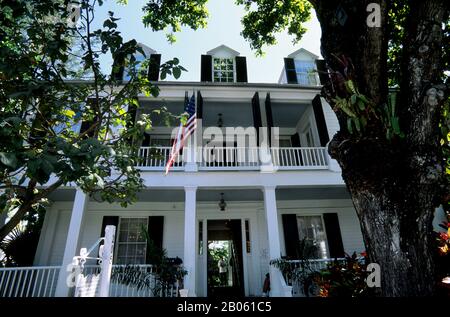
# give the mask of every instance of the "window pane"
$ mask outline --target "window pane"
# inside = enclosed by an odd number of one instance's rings
[[[321,216],[297,216],[297,222],[299,234],[299,239],[304,241],[313,247],[313,258],[327,258],[328,253],[327,251],[326,236]]]
[[[117,250],[117,263],[122,264],[141,264],[145,263],[147,246],[143,228],[147,228],[148,218],[121,218],[119,232],[119,240]]]
[[[231,58],[214,58],[213,63],[213,77],[215,82],[233,82],[234,80],[234,60]]]

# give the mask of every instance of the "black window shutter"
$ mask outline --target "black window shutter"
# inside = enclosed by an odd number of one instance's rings
[[[150,239],[154,242],[155,246],[161,249],[162,249],[163,245],[163,236],[164,220],[164,216],[150,216],[148,219],[148,232]]]
[[[325,60],[322,59],[318,60],[320,59],[316,60],[316,64],[320,81],[321,85],[325,86],[326,85],[330,83],[330,79],[328,71]]]
[[[197,117],[198,119],[202,119],[203,113],[203,99],[201,94],[199,90],[197,93],[197,111],[196,109]]]
[[[267,121],[268,133],[269,142],[269,146],[271,146],[271,137],[272,129],[274,125],[273,120],[273,116],[271,102],[270,93],[267,93],[265,103],[265,108]]]
[[[293,258],[298,258],[297,249],[299,242],[299,236],[297,224],[297,218],[296,214],[282,214],[282,218],[284,237],[285,242],[286,256]]]
[[[254,126],[256,130],[257,140],[258,146],[259,144],[259,129],[262,125],[261,118],[261,113],[260,109],[259,96],[258,92],[256,92],[253,97],[252,100],[252,108],[253,116]]]
[[[330,141],[329,136],[327,128],[326,121],[324,116],[323,109],[320,97],[320,95],[316,95],[312,102],[315,119],[318,131],[321,146],[324,147]]]
[[[284,58],[285,68],[286,73],[287,81],[289,84],[298,84],[296,71],[295,66],[294,59],[290,58]]]
[[[238,82],[242,82],[246,83],[248,82],[247,69],[246,57],[241,56],[237,56],[236,59],[236,81]]]
[[[337,213],[324,213],[323,216],[326,233],[327,237],[330,256],[332,258],[340,258],[345,256],[341,233],[339,224],[338,215]]]
[[[158,81],[159,79],[159,75],[161,60],[161,54],[151,54],[150,59],[148,70],[148,80],[151,81]]]
[[[210,55],[201,55],[201,81],[204,82],[212,82],[212,56]]]
[[[102,222],[101,229],[101,233],[100,237],[104,237],[105,236],[105,232],[106,226],[111,225],[115,226],[116,228],[116,239],[117,241],[118,231],[119,217],[117,216],[104,216]],[[100,243],[103,244],[103,243],[104,242]]]

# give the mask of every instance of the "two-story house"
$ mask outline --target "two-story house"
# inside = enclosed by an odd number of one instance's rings
[[[331,108],[319,95],[321,87],[316,67],[317,56],[303,49],[298,50],[285,58],[283,70],[278,83],[259,84],[248,82],[246,57],[226,46],[222,45],[201,56],[199,65],[201,77],[199,82],[159,81],[159,64],[162,57],[153,50],[145,48],[153,62],[148,76],[159,85],[160,93],[157,98],[140,97],[140,107],[136,115],[163,106],[173,113],[183,113],[187,96],[195,95],[197,119],[201,122],[196,129],[196,146],[187,145],[167,176],[164,172],[174,138],[173,128],[156,119],[154,128],[148,132],[139,154],[142,159],[139,168],[147,188],[139,194],[139,201],[128,208],[95,201],[76,188],[61,188],[51,197],[52,203],[47,210],[34,265],[56,269],[53,278],[47,278],[48,295],[64,296],[68,294],[65,268],[82,247],[88,247],[103,236],[105,225],[115,225],[117,229],[114,254],[114,264],[146,264],[146,243],[140,231],[142,226],[147,227],[155,244],[165,249],[169,257],[180,257],[188,273],[184,280],[184,288],[189,290],[188,296],[207,296],[233,293],[248,296],[261,296],[266,273],[270,275],[271,296],[288,296],[286,282],[278,270],[269,264],[270,260],[286,256],[296,259],[299,241],[307,240],[316,247],[314,259],[323,266],[332,258],[341,258],[345,253],[362,252],[364,248],[359,222],[337,164],[327,153],[327,144],[338,128],[338,122]],[[217,267],[217,256],[222,257],[225,263],[224,270]],[[237,142],[239,136],[255,141]],[[223,139],[215,137],[222,132]],[[151,156],[156,150],[158,157]],[[222,273],[217,281],[217,272]]]

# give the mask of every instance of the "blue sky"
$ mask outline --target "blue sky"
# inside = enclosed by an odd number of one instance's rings
[[[256,57],[254,52],[240,34],[242,28],[240,20],[244,13],[243,8],[234,4],[234,0],[209,0],[208,9],[210,15],[207,28],[194,31],[188,28],[183,28],[182,32],[176,34],[177,42],[173,44],[168,43],[164,32],[153,32],[149,29],[144,27],[142,21],[142,10],[145,0],[130,0],[127,6],[119,5],[113,0],[107,0],[96,12],[96,21],[98,27],[107,16],[107,11],[113,11],[117,17],[122,19],[118,22],[119,28],[125,40],[135,39],[139,42],[143,43],[161,53],[163,62],[177,56],[180,60],[180,64],[184,66],[189,71],[182,74],[181,81],[200,81],[200,55],[222,44],[229,46],[247,57],[249,82],[262,83],[272,83],[277,82],[283,65],[283,57],[302,47],[320,56],[320,41],[321,33],[319,24],[315,16],[305,25],[308,30],[298,45],[292,45],[292,38],[285,33],[281,33],[277,38],[278,44],[264,49],[265,57]],[[106,60],[102,62],[106,65],[111,62]]]

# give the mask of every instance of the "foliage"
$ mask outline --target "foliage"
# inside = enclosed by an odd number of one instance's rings
[[[317,273],[310,260],[315,258],[317,247],[310,241],[305,238],[299,241],[296,251],[297,255],[296,259],[283,258],[279,259],[274,259],[270,261],[270,265],[278,268],[288,281],[294,281],[303,287],[303,293],[307,296],[316,296],[316,287],[315,280]]]
[[[275,35],[287,29],[289,35],[294,36],[294,43],[298,42],[306,31],[302,24],[310,19],[311,4],[305,0],[286,0],[282,1],[260,0],[235,0],[235,3],[244,7],[246,14],[242,19],[243,29],[241,35],[250,42],[251,47],[255,50],[258,55],[264,54],[262,48],[264,44],[272,45],[276,44],[276,40]],[[182,1],[164,0],[149,0],[143,9],[145,14],[143,20],[144,24],[153,30],[158,31],[170,28],[170,32],[166,35],[170,43],[175,41],[174,32],[179,32],[182,26],[187,26],[194,30],[201,28],[205,28],[207,25],[208,12],[206,6],[207,0],[186,0]],[[118,1],[123,3],[127,1]]]
[[[368,275],[366,268],[366,258],[362,262],[357,256],[354,252],[352,256],[346,255],[345,262],[335,261],[328,265],[326,269],[320,271],[318,275],[315,275],[315,283],[317,283],[320,289],[319,296],[324,297],[364,297],[370,295],[369,290],[366,283],[366,279]]]
[[[153,295],[163,297],[168,295],[168,292],[175,283],[182,283],[183,278],[188,272],[183,267],[181,258],[168,258],[166,250],[158,247],[151,238],[146,227],[142,227],[141,230],[146,238],[147,246],[147,263],[152,265],[152,267],[148,269],[140,267],[142,266],[129,264],[124,267],[119,267],[113,270],[111,277],[112,281],[125,285],[134,287],[140,290],[145,289],[150,289]]]
[[[447,220],[442,223],[438,225],[445,230],[447,231],[445,232],[441,232],[437,233],[438,250],[441,255],[445,256],[450,254],[450,214],[447,213]]]
[[[144,25],[151,27],[155,31],[159,31],[170,27],[170,31],[167,35],[169,42],[175,42],[175,37],[172,33],[181,31],[181,27],[186,25],[190,27],[194,30],[205,27],[208,16],[208,12],[206,6],[207,0],[174,1],[150,0],[143,8],[144,15],[143,20]]]
[[[369,124],[373,126],[374,122],[381,121],[385,134],[386,140],[391,140],[397,136],[403,139],[404,135],[400,128],[400,123],[396,111],[396,92],[392,92],[385,104],[378,106],[370,99],[360,92],[354,80],[356,76],[353,64],[350,58],[343,56],[335,56],[338,65],[336,69],[329,68],[332,85],[325,86],[324,92],[325,96],[334,106],[334,112],[342,111],[346,116],[346,123],[348,132],[353,135],[362,135],[365,131]]]
[[[142,114],[136,121],[132,111],[139,106],[137,99],[138,95],[157,96],[159,91],[142,72],[149,64],[148,60],[139,65],[134,57],[137,52],[144,53],[135,40],[125,42],[117,28],[117,19],[111,11],[100,29],[92,30],[95,3],[101,5],[103,1],[81,0],[80,18],[74,26],[66,22],[70,16],[67,6],[68,1],[61,0],[1,1],[0,8],[0,188],[0,211],[5,212],[19,208],[8,224],[0,228],[0,241],[22,220],[25,214],[45,203],[49,195],[62,185],[71,183],[92,194],[94,198],[109,202],[118,202],[124,207],[136,200],[136,194],[144,185],[136,167],[138,146],[145,130],[151,128],[150,115]],[[178,78],[184,69],[178,63],[177,59],[161,66],[161,76],[171,72]],[[111,54],[115,62],[112,74],[104,74],[100,67],[100,59]],[[126,66],[131,79],[124,83],[117,75],[118,71]],[[92,80],[77,82],[72,81],[81,73],[92,73]],[[80,69],[74,70],[73,65],[78,63]],[[80,126],[85,126],[79,134]]]
[[[15,227],[11,233],[0,243],[0,251],[3,252],[4,256],[0,261],[0,266],[4,266],[8,267],[15,266],[24,267],[33,265],[34,258],[38,244],[45,214],[45,208],[41,206],[35,213],[28,213],[19,226]]]
[[[302,0],[287,0],[283,1],[261,0],[236,0],[236,3],[244,6],[247,13],[242,19],[243,30],[241,34],[250,44],[251,48],[255,50],[258,55],[263,55],[263,45],[273,45],[277,43],[275,35],[287,29],[288,34],[294,36],[294,43],[298,43],[306,31],[303,23],[309,20],[312,7],[308,1]]]
[[[224,247],[210,248],[208,246],[208,285],[213,286],[217,286],[221,285],[221,278],[219,272],[218,264],[221,259],[228,259],[229,255],[228,250],[226,246],[222,246]]]

